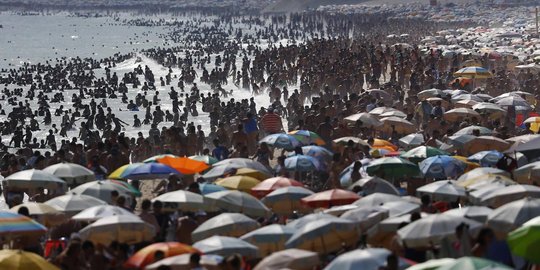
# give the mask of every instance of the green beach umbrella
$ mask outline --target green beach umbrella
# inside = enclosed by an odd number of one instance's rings
[[[493,270],[497,269],[498,270],[504,270],[509,269],[507,270],[514,269],[505,265],[489,260],[481,258],[473,257],[463,257],[458,259],[451,263],[442,266],[436,269],[439,270]]]
[[[386,157],[375,160],[370,163],[366,169],[367,173],[371,176],[376,175],[382,178],[388,179],[393,178],[398,178],[410,176],[416,176],[421,174],[419,167],[415,164],[409,161],[402,158],[396,157]]]
[[[536,263],[540,263],[540,217],[536,217],[523,224],[521,227],[509,233],[507,240],[510,247],[512,253],[519,256],[524,258],[531,262]]]

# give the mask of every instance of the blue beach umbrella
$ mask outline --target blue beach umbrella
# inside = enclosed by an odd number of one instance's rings
[[[468,157],[467,160],[479,163],[483,167],[490,167],[496,165],[500,159],[504,156],[504,154],[500,152],[492,150],[493,151],[482,151]]]
[[[288,150],[292,150],[297,147],[302,145],[302,143],[292,135],[286,134],[282,133],[284,134],[272,134],[265,137],[261,140],[260,139],[259,143],[267,143],[267,144],[277,148],[280,148]]]
[[[159,163],[144,163],[140,164],[131,171],[127,171],[123,174],[121,174],[121,178],[134,179],[154,179],[167,178],[168,175],[171,174],[181,175],[181,173],[169,166]]]
[[[436,156],[430,157],[419,163],[420,169],[426,178],[442,179],[453,178],[457,177],[463,173],[466,166],[460,161],[456,159],[449,156],[443,155]]]
[[[199,188],[201,192],[202,195],[205,195],[216,192],[227,190],[226,188],[218,185],[207,183],[199,183]]]
[[[303,172],[321,170],[322,168],[321,163],[315,158],[310,156],[304,155],[298,155],[290,157],[289,157],[285,159],[285,166],[287,170]]]

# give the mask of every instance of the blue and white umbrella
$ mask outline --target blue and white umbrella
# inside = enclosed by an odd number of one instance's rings
[[[292,150],[297,147],[302,145],[302,143],[293,136],[288,134],[272,134],[265,137],[261,140],[260,139],[259,143],[266,143],[277,148],[282,148],[288,150]]]
[[[353,179],[351,179],[351,177],[354,167],[355,162],[353,162],[341,172],[339,176],[340,182],[342,187],[348,187],[353,184]],[[359,170],[360,175],[362,178],[367,177],[369,176],[366,171],[367,165],[372,161],[369,159],[363,159],[359,161],[362,165]]]
[[[464,172],[465,166],[462,162],[456,159],[449,156],[441,155],[430,157],[419,163],[420,169],[426,178],[443,179],[454,178],[460,175]]]
[[[496,151],[482,151],[468,157],[467,160],[479,163],[482,167],[490,167],[496,165],[498,162],[504,155],[503,153]]]
[[[333,152],[323,147],[315,145],[310,145],[308,146],[303,146],[302,149],[303,154],[309,156],[316,158],[320,161],[329,160],[333,157]]]
[[[303,172],[312,171],[317,171],[322,169],[322,166],[320,162],[315,158],[310,156],[304,155],[298,155],[290,157],[289,157],[285,159],[285,167],[287,170]]]

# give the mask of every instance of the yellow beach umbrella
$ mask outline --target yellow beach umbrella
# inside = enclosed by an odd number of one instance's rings
[[[255,178],[247,176],[237,175],[236,176],[232,176],[220,179],[218,179],[214,184],[219,185],[232,190],[237,190],[241,191],[248,192],[254,187],[261,182]]]
[[[25,270],[29,269],[36,270],[59,270],[59,268],[45,260],[44,258],[34,253],[22,251],[23,250],[0,250],[0,269],[19,270]]]

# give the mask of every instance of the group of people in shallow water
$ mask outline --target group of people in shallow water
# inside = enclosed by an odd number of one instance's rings
[[[285,16],[277,15],[268,17],[219,15],[215,18],[197,17],[178,24],[169,24],[172,32],[165,38],[181,45],[146,50],[141,53],[166,68],[168,74],[158,79],[150,67],[141,65],[123,74],[115,73],[115,65],[138,56],[131,54],[119,54],[100,60],[85,58],[60,59],[1,70],[0,82],[2,86],[0,115],[8,116],[0,124],[0,134],[11,138],[2,148],[3,154],[0,160],[0,173],[5,176],[28,168],[41,169],[60,162],[71,162],[90,168],[100,180],[124,164],[139,162],[158,154],[168,153],[180,156],[209,155],[219,160],[234,157],[252,158],[271,168],[276,175],[302,180],[315,178],[310,187],[316,191],[340,186],[339,175],[349,165],[372,155],[368,148],[350,141],[340,148],[325,165],[326,170],[309,176],[304,173],[291,173],[284,169],[285,155],[258,141],[266,135],[293,130],[309,130],[317,133],[330,148],[334,139],[350,136],[362,138],[373,144],[373,138],[386,139],[395,144],[406,134],[398,130],[375,130],[358,121],[353,125],[343,120],[346,116],[384,106],[400,110],[425,138],[426,145],[435,146],[459,129],[472,125],[480,125],[493,130],[497,137],[504,139],[519,134],[531,133],[529,129],[516,128],[512,110],[506,118],[494,119],[487,116],[460,121],[445,121],[442,114],[453,106],[449,96],[442,96],[435,102],[421,100],[417,93],[428,88],[462,89],[494,96],[506,91],[517,90],[531,93],[535,100],[539,97],[540,77],[529,72],[515,72],[507,67],[507,59],[457,54],[451,57],[444,56],[440,50],[422,48],[414,45],[424,36],[445,28],[471,26],[467,23],[435,24],[416,19],[387,20],[392,14],[343,15],[320,13],[304,13]],[[64,269],[119,269],[131,251],[128,245],[114,243],[107,247],[96,246],[71,234],[81,228],[82,224],[70,222],[50,234],[54,238],[71,237],[67,247],[52,260]],[[157,227],[156,242],[171,240],[192,244],[191,232],[209,216],[205,212],[187,213],[179,217],[164,212],[161,202],[128,200],[116,194],[110,203],[139,213],[140,218]],[[477,61],[492,71],[493,77],[486,80],[485,87],[475,89],[470,82],[456,81],[453,74],[468,61]],[[33,201],[41,202],[63,193],[55,190],[11,190],[7,188],[3,191],[9,206],[20,204],[25,191]],[[172,176],[153,190],[155,194],[183,189],[198,193],[200,179]],[[481,233],[473,250],[479,256],[488,256],[494,232],[487,230]],[[425,259],[425,251],[396,246],[395,253],[419,262]],[[240,269],[240,258],[233,256],[225,260],[223,269]],[[209,131],[192,121],[201,113],[208,113]],[[422,211],[430,213],[441,211],[427,198],[422,198]],[[260,107],[252,95],[268,95],[270,106]],[[120,111],[134,112],[132,121],[119,117]],[[259,220],[264,224],[284,222],[281,217]],[[128,129],[141,129],[135,138],[125,134]],[[405,33],[400,41],[386,36],[393,33]],[[36,242],[21,242],[21,248],[36,247]],[[237,99],[228,97],[239,91],[247,98]],[[362,177],[359,173],[352,173],[352,183]],[[36,136],[37,131],[46,131],[43,137]],[[118,99],[120,107],[109,105]],[[146,113],[140,119],[138,111]],[[75,130],[77,135],[68,137]]]

